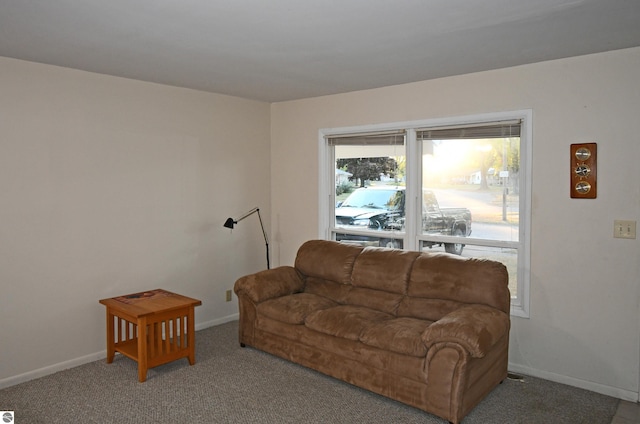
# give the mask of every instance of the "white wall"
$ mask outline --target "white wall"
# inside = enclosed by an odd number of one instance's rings
[[[533,109],[533,170],[531,288],[530,319],[513,318],[510,351],[511,369],[586,388],[630,400],[638,399],[640,325],[639,318],[640,251],[639,240],[622,240],[612,238],[614,219],[640,220],[640,139],[637,128],[640,109],[640,49],[636,48],[493,71],[365,91],[273,104],[272,109],[272,223],[275,263],[292,264],[297,249],[304,240],[318,237],[318,129],[406,121],[524,109]],[[594,200],[569,198],[569,144],[583,142],[598,142],[598,198]]]
[[[236,317],[236,302],[224,303],[224,294],[238,276],[264,268],[264,246],[256,216],[246,219],[232,233],[221,227],[224,220],[260,205],[271,234],[273,264],[291,264],[302,241],[317,237],[318,203],[318,129],[525,109],[533,109],[533,190],[531,319],[512,318],[511,369],[637,401],[640,357],[639,268],[639,241],[612,239],[613,219],[640,219],[640,141],[635,129],[640,108],[640,48],[619,51],[379,89],[270,105],[265,103],[0,58],[0,318],[3,341],[0,345],[0,387],[104,356],[104,310],[98,299],[158,287],[174,290],[204,301],[196,310],[196,323],[200,328]],[[598,142],[598,199],[585,200],[569,199],[569,143]]]
[[[225,303],[225,293],[239,276],[265,268],[264,243],[256,215],[242,222],[232,233],[222,225],[228,216],[236,217],[255,206],[260,206],[269,225],[270,133],[270,104],[112,77],[0,57],[0,320],[2,324],[0,348],[0,387],[5,386],[86,361],[105,357],[105,311],[98,299],[161,287],[203,300],[203,305],[195,309],[197,329],[237,317],[237,301]]]

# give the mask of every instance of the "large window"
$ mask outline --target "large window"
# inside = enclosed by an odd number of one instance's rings
[[[504,263],[509,271],[513,315],[528,316],[529,268],[530,154],[531,136],[531,111],[516,112],[438,120],[325,130],[320,130],[321,176],[320,199],[321,203],[320,224],[321,237],[346,243],[399,248],[422,251],[442,251],[463,256],[492,259]]]

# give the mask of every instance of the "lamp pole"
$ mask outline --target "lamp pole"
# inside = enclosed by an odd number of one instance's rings
[[[266,251],[267,269],[270,269],[269,246],[268,239],[263,223],[260,213],[260,210],[257,206],[246,213],[236,220],[232,218],[228,218],[225,222],[223,226],[227,228],[233,229],[235,224],[236,224],[251,215],[257,212],[265,243]]]

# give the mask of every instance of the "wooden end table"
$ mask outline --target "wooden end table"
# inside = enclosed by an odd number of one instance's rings
[[[138,378],[140,382],[145,382],[148,369],[182,358],[187,357],[190,365],[195,365],[194,307],[201,305],[202,301],[159,289],[99,300],[98,302],[106,306],[107,348],[107,362],[112,364],[116,351],[138,362]]]

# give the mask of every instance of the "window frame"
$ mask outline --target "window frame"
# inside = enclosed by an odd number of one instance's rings
[[[346,135],[406,130],[405,154],[406,158],[406,181],[420,181],[421,173],[421,144],[417,140],[416,131],[431,127],[456,126],[471,126],[493,122],[516,120],[521,120],[520,151],[520,170],[519,225],[517,293],[511,300],[511,315],[529,319],[529,299],[531,279],[530,262],[531,224],[532,142],[532,109],[520,110],[400,122],[359,126],[319,129],[318,135],[319,180],[318,195],[318,238],[330,240],[335,221],[335,161],[334,148],[327,143],[327,138]],[[406,203],[405,207],[408,218],[410,213],[415,216],[421,215],[420,184],[407,184]],[[416,226],[417,219],[407,219],[403,241],[405,250],[418,250],[420,241]],[[473,245],[482,245],[481,241]]]

